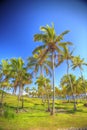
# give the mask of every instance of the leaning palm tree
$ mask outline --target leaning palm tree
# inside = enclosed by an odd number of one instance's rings
[[[56,54],[60,53],[62,49],[60,48],[62,48],[68,44],[72,44],[69,42],[61,42],[62,39],[63,41],[63,36],[69,32],[68,30],[65,31],[59,35],[56,34],[53,23],[51,28],[49,25],[46,25],[46,27],[40,27],[41,33],[39,34],[35,34],[34,37],[34,41],[39,41],[44,43],[44,44],[38,47],[34,50],[34,52],[38,50],[39,49],[43,49],[43,51],[41,55],[40,54],[41,59],[40,57],[39,62],[42,62],[43,63],[46,57],[46,56],[51,54],[52,58],[51,57],[52,61],[51,59],[52,63],[52,75],[53,81],[52,85],[53,91],[53,97],[52,110],[51,114],[53,115],[55,112],[55,87],[54,87],[55,85],[54,78],[55,80],[54,75],[55,63],[54,65],[55,61],[55,54]]]

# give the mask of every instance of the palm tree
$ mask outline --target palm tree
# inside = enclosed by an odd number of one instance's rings
[[[61,90],[57,87],[55,87],[55,97],[58,98],[56,97],[61,96]]]
[[[12,80],[15,92],[19,86],[18,102],[17,109],[18,111],[19,106],[19,102],[22,95],[22,109],[23,107],[23,88],[25,84],[30,84],[31,83],[31,79],[30,75],[27,71],[26,66],[25,68],[24,63],[22,59],[21,58],[15,59],[17,58],[14,58],[10,59],[11,64],[10,65],[10,73]]]
[[[26,69],[22,70],[24,71],[21,76],[21,80],[19,81],[20,83],[20,85],[22,89],[22,95],[21,93],[22,99],[22,108],[24,108],[24,104],[23,95],[23,90],[25,85],[30,84],[32,83],[31,79],[31,75],[28,73],[27,73]]]
[[[43,72],[44,69],[45,73],[50,75],[51,77],[51,68],[52,66],[50,60],[46,59],[45,58],[44,62],[45,63],[41,62],[40,61],[41,56],[40,58],[41,54],[42,56],[43,50],[41,49],[42,50],[38,49],[34,51],[33,52],[33,56],[28,58],[28,62],[27,66],[28,68],[32,68],[33,70],[33,72],[39,72],[40,70],[40,75],[44,75]]]
[[[0,84],[0,85],[2,89],[1,100],[1,104],[3,104],[4,95],[6,90],[11,88],[12,85],[8,82],[10,81],[2,81]]]
[[[73,96],[74,104],[74,110],[78,109],[76,107],[76,100],[74,95],[76,94],[76,77],[74,75],[70,74],[68,75],[64,75],[62,79],[61,80],[61,87],[65,87],[67,91],[68,94]],[[71,88],[69,77],[70,77],[72,85],[72,86]]]
[[[9,61],[7,60],[2,60],[1,64],[0,65],[0,88],[2,88],[1,100],[1,104],[3,104],[3,98],[4,90],[6,87],[10,87],[9,78]]]
[[[84,84],[83,73],[82,75],[83,68],[81,67],[85,65],[86,67],[87,65],[86,61],[85,63],[84,61],[84,57],[82,60],[80,57],[80,56],[75,56],[77,57],[73,57],[72,62],[72,69],[75,70],[77,68],[79,68],[82,81],[83,85]],[[85,86],[83,86],[85,90],[85,94],[86,94],[86,90]]]
[[[71,88],[72,93],[73,95],[74,93],[73,92],[73,87],[71,78],[69,72],[70,65],[69,61],[72,61],[73,57],[73,54],[72,56],[73,51],[70,52],[67,46],[64,46],[63,51],[59,56],[58,58],[59,60],[57,61],[59,61],[57,65],[57,66],[61,64],[64,60],[66,60],[67,68],[67,74]],[[74,95],[73,96],[74,102],[74,110],[76,110],[76,106],[75,99]]]
[[[25,89],[25,91],[29,97],[30,88],[27,86]]]
[[[81,77],[83,77],[82,70],[83,70],[82,66],[85,65],[87,66],[87,63],[85,61],[84,63],[84,58],[82,59],[81,60],[80,56],[76,56],[72,58],[72,69],[74,70],[78,67],[80,71]]]
[[[36,84],[38,84],[38,88],[39,90],[37,91],[40,91],[43,98],[44,95],[45,97],[45,101],[47,98],[48,104],[48,110],[46,111],[50,111],[50,99],[51,91],[50,80],[47,78],[41,75],[41,76],[37,78]],[[43,99],[42,98],[42,100],[43,100]]]
[[[48,105],[48,107],[47,111],[50,112],[51,111],[50,106],[50,99],[52,95],[51,85],[50,85],[49,81],[45,81],[48,83],[45,84],[46,96],[47,101]]]
[[[67,76],[69,73],[70,64],[69,61],[72,61],[73,55],[72,55],[74,50],[73,50],[70,52],[68,47],[66,46],[64,46],[62,53],[61,52],[58,56],[58,64],[56,66],[60,65],[62,62],[66,60],[67,70]]]
[[[41,57],[39,61],[40,62],[42,62],[43,63],[47,55],[51,53],[52,57],[52,77],[53,81],[52,85],[53,91],[53,97],[52,110],[51,114],[53,115],[55,112],[55,89],[54,85],[55,87],[54,83],[55,83],[54,79],[55,79],[54,77],[55,73],[54,75],[55,64],[54,66],[55,60],[55,56],[56,52],[57,54],[61,52],[61,48],[64,48],[62,47],[67,45],[68,44],[72,44],[69,42],[61,42],[62,39],[63,41],[63,36],[69,32],[68,30],[66,31],[65,31],[59,35],[56,35],[55,28],[54,30],[54,26],[53,23],[51,28],[48,24],[46,27],[41,26],[43,27],[40,27],[40,30],[43,31],[39,34],[35,34],[34,37],[34,41],[40,41],[44,43],[45,44],[38,47],[34,50],[34,52],[38,50],[39,49],[43,49],[43,51],[41,55],[39,56]]]

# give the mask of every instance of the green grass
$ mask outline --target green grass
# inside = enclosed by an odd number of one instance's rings
[[[23,111],[22,108],[19,113],[16,113],[17,99],[17,97],[16,96],[8,95],[4,97],[5,109],[5,116],[1,117],[0,118],[0,130],[57,130],[58,128],[62,128],[79,127],[84,128],[82,127],[87,127],[87,108],[83,106],[83,103],[79,103],[77,106],[77,112],[73,111],[73,103],[62,103],[62,101],[58,101],[56,100],[55,106],[57,111],[54,116],[51,116],[49,112],[46,112],[47,106],[48,105],[43,105],[41,99],[31,98],[24,97],[25,102],[24,104],[25,108],[23,109],[27,111]],[[20,102],[20,106],[21,108],[21,103]]]

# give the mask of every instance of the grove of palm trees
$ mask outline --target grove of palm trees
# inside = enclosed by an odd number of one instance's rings
[[[80,54],[74,56],[74,43],[71,41],[64,41],[66,35],[69,35],[69,30],[66,30],[60,34],[56,34],[56,28],[53,23],[51,26],[48,25],[40,27],[40,32],[35,34],[34,36],[34,40],[38,46],[32,51],[32,56],[28,56],[26,61],[19,57],[20,58],[3,59],[0,63],[0,130],[50,130],[48,129],[56,130],[59,128],[66,128],[70,129],[72,126],[73,130],[77,128],[82,128],[87,130],[87,80],[84,75],[84,66],[87,67],[87,64],[84,58],[81,58]],[[66,67],[64,68],[66,73],[63,75],[61,79],[58,79],[58,75],[60,75],[57,70],[60,66],[61,70],[64,63]],[[58,86],[56,86],[56,78],[59,82]],[[79,77],[75,71],[79,73]],[[29,86],[32,85],[32,87]]]

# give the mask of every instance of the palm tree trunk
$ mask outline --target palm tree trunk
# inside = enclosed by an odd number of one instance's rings
[[[20,91],[21,103],[22,103],[21,106],[22,110],[24,108],[24,104],[23,91],[23,85],[24,84],[20,83]]]
[[[71,89],[73,97],[74,103],[74,109],[76,112],[77,107],[76,109],[76,101],[74,95],[72,83],[71,78],[69,75],[69,63],[67,58],[67,75],[69,79]]]
[[[22,108],[24,108],[24,103],[23,92],[23,86],[22,88]]]
[[[17,110],[17,114],[19,111],[19,107],[21,94],[20,86],[19,85],[19,90],[18,99]]]
[[[1,96],[1,106],[3,103],[3,99],[4,93],[2,89]]]
[[[53,92],[53,96],[52,109],[51,115],[54,115],[55,113],[55,89],[54,78],[55,80],[54,75],[55,77],[54,71],[54,67],[55,69],[54,64],[54,52],[52,52],[52,69],[53,81],[52,86]]]
[[[86,87],[84,85],[83,75],[81,69],[79,67],[82,80],[82,83],[84,87],[85,94],[86,98],[86,105],[87,103],[87,98],[86,91]]]
[[[4,86],[1,93],[1,104],[3,107],[3,103],[4,93]]]
[[[43,69],[41,64],[40,66],[40,75],[44,76],[43,75]]]
[[[48,95],[48,110],[46,111],[50,112],[50,104],[49,93]]]
[[[22,94],[22,110],[24,107],[24,99]]]

